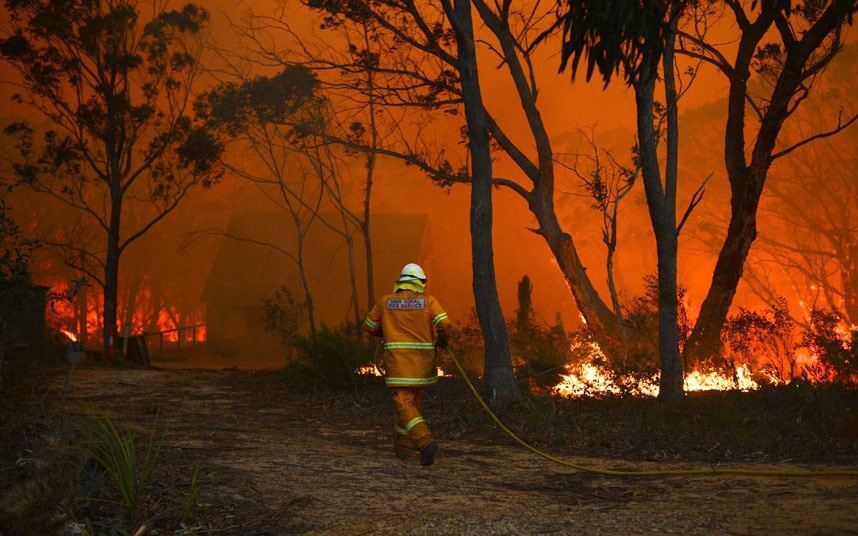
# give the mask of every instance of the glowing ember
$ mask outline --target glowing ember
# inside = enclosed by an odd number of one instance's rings
[[[73,332],[66,330],[62,329],[64,330],[60,330],[65,336],[69,338],[71,342],[77,342],[78,338]]]
[[[382,372],[375,365],[359,367],[356,371],[356,374],[364,376],[374,376],[379,377],[383,376]],[[436,373],[438,377],[451,377],[452,375],[445,372],[441,367],[437,367]]]
[[[356,371],[357,374],[363,376],[377,376],[379,377],[383,375],[376,365],[369,366],[363,366],[359,367]]]

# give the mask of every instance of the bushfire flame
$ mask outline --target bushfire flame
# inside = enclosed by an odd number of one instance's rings
[[[70,331],[64,329],[60,331],[72,342],[77,342],[78,338],[76,334]]]

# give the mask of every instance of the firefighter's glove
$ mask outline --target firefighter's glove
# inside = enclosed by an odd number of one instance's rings
[[[449,344],[449,338],[447,334],[444,330],[439,330],[436,342],[436,347],[440,349],[444,349],[448,348]]]

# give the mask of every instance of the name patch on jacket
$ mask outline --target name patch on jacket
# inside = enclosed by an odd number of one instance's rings
[[[387,300],[387,306],[388,310],[423,310],[425,307],[425,298],[391,298]]]

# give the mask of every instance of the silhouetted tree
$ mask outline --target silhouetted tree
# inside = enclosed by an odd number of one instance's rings
[[[858,5],[855,0],[796,2],[780,0],[724,0],[723,10],[739,30],[739,41],[726,45],[710,43],[694,29],[707,26],[708,10],[694,11],[696,24],[678,34],[681,53],[702,60],[723,74],[729,83],[724,156],[731,192],[730,219],[714,270],[711,284],[685,351],[691,361],[709,359],[719,353],[721,332],[741,278],[750,249],[757,236],[757,214],[760,201],[772,163],[815,140],[837,134],[858,119],[858,114],[838,117],[835,125],[795,141],[784,147],[778,147],[784,125],[810,95],[815,82],[841,49],[844,27],[851,24]],[[762,83],[757,91],[751,89],[750,81],[755,75]]]
[[[199,61],[208,12],[192,3],[171,11],[158,2],[149,7],[126,1],[86,0],[6,0],[12,30],[0,39],[0,57],[18,77],[7,80],[20,89],[12,99],[48,122],[50,127],[41,135],[27,122],[14,122],[4,132],[15,137],[18,157],[6,182],[30,188],[82,212],[103,235],[103,249],[77,251],[79,257],[88,259],[98,270],[79,267],[101,285],[104,294],[103,333],[105,351],[111,351],[111,341],[116,334],[118,282],[121,255],[135,241],[174,210],[193,186],[213,184],[220,176],[216,165],[222,147],[204,130],[195,125],[189,112],[193,88],[200,71]],[[122,224],[130,210],[139,221],[131,230]]]
[[[658,347],[660,362],[659,399],[673,402],[683,398],[683,376],[679,346],[678,259],[678,239],[682,223],[677,224],[676,199],[678,180],[678,143],[679,135],[677,78],[674,51],[674,44],[679,23],[687,2],[679,0],[634,2],[626,0],[566,0],[560,17],[562,33],[561,69],[565,69],[570,61],[573,77],[582,59],[586,58],[588,78],[597,70],[607,85],[615,75],[619,75],[634,89],[637,112],[637,138],[636,157],[642,174],[652,228],[656,239],[658,266]],[[663,138],[666,142],[663,175],[659,160],[658,145]],[[656,102],[656,85],[662,79],[665,105]]]
[[[517,297],[518,307],[516,311],[516,329],[523,330],[533,323],[532,293],[533,287],[529,277],[525,274],[519,282],[517,288]]]
[[[473,270],[472,282],[476,304],[477,313],[486,344],[484,380],[494,403],[520,398],[510,358],[509,337],[498,294],[494,263],[492,190],[493,177],[488,118],[481,94],[470,0],[454,0],[452,6],[449,0],[443,0],[444,9],[452,22],[456,37],[457,66],[466,118],[471,165],[470,229]]]

